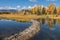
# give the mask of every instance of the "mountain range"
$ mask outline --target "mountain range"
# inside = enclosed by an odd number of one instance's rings
[[[0,9],[0,12],[18,12],[18,10],[16,9]]]

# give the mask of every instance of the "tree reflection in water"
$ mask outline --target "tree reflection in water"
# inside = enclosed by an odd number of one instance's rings
[[[54,29],[54,25],[57,23],[60,23],[60,22],[57,21],[60,21],[59,19],[55,19],[45,18],[39,18],[41,19],[37,19],[39,20],[41,24],[45,24],[47,22],[48,23],[48,27],[52,29]]]

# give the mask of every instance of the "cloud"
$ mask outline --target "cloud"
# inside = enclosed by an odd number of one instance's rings
[[[18,9],[16,7],[12,7],[8,6],[10,7],[4,8],[7,9]]]
[[[55,0],[45,0],[48,1],[57,1]]]
[[[36,5],[32,6],[28,6],[28,9],[34,8],[35,6]]]
[[[39,0],[28,0],[31,2],[37,2]]]
[[[0,7],[0,9],[3,9],[3,7]]]
[[[15,9],[19,10],[20,8],[20,6],[18,5],[15,7],[8,6],[2,7],[0,7],[0,9],[9,9],[7,10],[11,9]]]
[[[17,7],[12,7],[10,6],[6,8],[10,9],[20,9],[20,5],[15,6]]]
[[[30,9],[36,7],[37,5],[36,4],[33,6],[24,6],[20,9]]]
[[[16,8],[18,9],[22,6],[19,5],[17,5]]]
[[[25,6],[20,9],[27,9],[27,7]]]
[[[24,6],[20,9],[22,10],[23,9],[29,9],[33,7],[30,6]]]
[[[0,7],[0,9],[8,9],[6,10],[11,9],[16,9],[18,8],[7,6],[3,7]]]

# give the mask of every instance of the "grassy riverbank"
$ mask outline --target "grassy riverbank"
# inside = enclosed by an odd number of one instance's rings
[[[12,15],[6,14],[4,15],[0,15],[0,19],[4,19],[11,20],[15,20],[19,22],[30,22],[31,20],[32,19],[36,19],[43,18],[47,18],[58,19],[56,18],[60,19],[60,15],[20,15],[22,16],[18,15]]]

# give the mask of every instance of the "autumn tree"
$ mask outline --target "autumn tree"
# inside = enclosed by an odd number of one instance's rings
[[[57,12],[60,16],[60,7],[57,8]]]
[[[51,6],[50,4],[48,8],[50,9],[48,9],[50,13],[50,14],[54,14],[55,9],[55,5],[53,4],[51,4]]]

